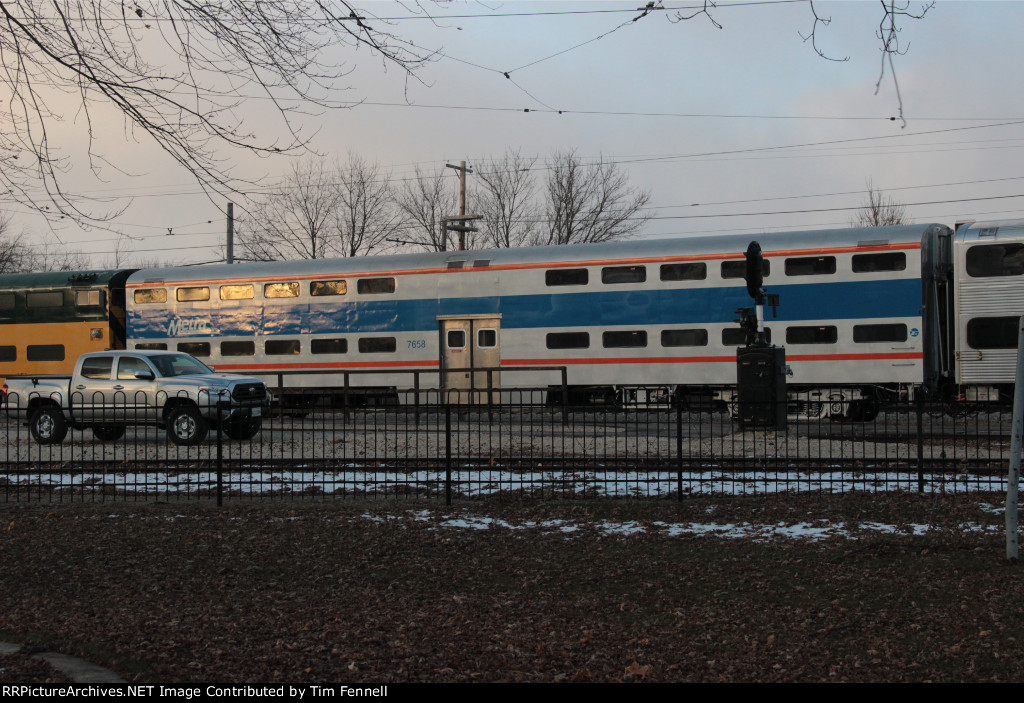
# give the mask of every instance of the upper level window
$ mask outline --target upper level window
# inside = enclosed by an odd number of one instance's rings
[[[254,298],[254,284],[233,284],[220,286],[220,298],[223,300],[229,300],[250,299]]]
[[[275,298],[298,297],[300,288],[298,282],[288,282],[286,283],[269,283],[264,285],[264,298]]]
[[[573,269],[556,269],[545,271],[545,282],[547,286],[586,285],[589,279],[589,269],[581,268]]]
[[[326,296],[345,295],[347,291],[347,285],[345,280],[326,280],[322,281],[310,281],[310,296]]]
[[[616,266],[602,268],[601,275],[602,283],[607,284],[619,284],[645,282],[646,278],[646,267],[642,266]]]
[[[358,279],[357,288],[359,294],[385,294],[394,293],[396,289],[396,279],[391,276],[386,278],[370,278]]]
[[[15,307],[15,296],[13,292],[6,292],[4,293],[0,293],[0,310],[13,310]]]
[[[28,308],[49,307],[61,307],[64,303],[64,297],[62,291],[50,291],[46,292],[29,292],[26,297],[26,303]]]
[[[906,269],[906,255],[902,252],[882,252],[884,253],[856,254],[852,257],[852,270],[856,273],[891,271],[901,271]]]
[[[1003,244],[978,245],[968,248],[966,255],[967,274],[974,277],[988,277],[1011,276],[1024,274],[1024,244],[1016,243],[1007,243]]]
[[[76,307],[98,307],[103,305],[103,291],[97,290],[77,290],[75,293],[75,301]]]
[[[967,342],[970,347],[976,349],[1013,349],[1017,348],[1019,330],[1018,326],[1020,318],[1016,316],[1005,316],[1003,317],[982,317],[970,319],[967,325]]]
[[[136,289],[134,292],[134,303],[141,304],[164,303],[167,301],[167,293],[166,289],[160,288],[151,288],[147,289]]]
[[[180,302],[185,302],[208,301],[210,298],[210,291],[208,287],[185,287],[176,289],[176,299]]]
[[[665,281],[702,280],[707,279],[707,264],[703,262],[696,262],[692,263],[686,263],[664,264],[660,266],[660,280]]]

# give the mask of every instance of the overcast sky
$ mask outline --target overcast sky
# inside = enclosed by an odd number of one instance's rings
[[[722,3],[711,13],[721,30],[704,16],[675,23],[676,9],[657,10],[632,23],[642,2],[427,2],[435,21],[415,17],[406,5],[384,2],[361,3],[368,13],[389,19],[392,33],[438,55],[411,80],[365,52],[338,52],[350,69],[348,97],[364,101],[354,108],[322,111],[303,120],[316,150],[330,159],[351,151],[378,162],[397,179],[409,177],[415,165],[429,169],[464,160],[478,170],[507,149],[538,156],[538,178],[545,158],[560,149],[619,162],[634,185],[650,191],[651,218],[641,236],[662,237],[731,232],[746,233],[845,226],[862,200],[867,180],[906,204],[912,221],[952,224],[965,219],[1005,219],[1024,215],[1024,104],[1024,2],[940,1],[920,20],[904,19],[899,42],[906,53],[894,60],[907,124],[894,120],[900,107],[888,68],[876,96],[880,65],[880,2],[815,2],[818,13],[832,22],[817,29],[817,47],[843,62],[823,60],[801,36],[811,31],[815,19],[807,2]],[[102,182],[77,162],[67,182],[80,192],[125,199],[127,210],[104,229],[49,228],[15,204],[0,205],[40,241],[91,254],[93,266],[112,264],[119,235],[122,261],[187,263],[217,260],[225,230],[225,202],[210,202],[183,171],[143,139],[126,140],[123,123],[108,112],[97,147],[130,175],[104,169]],[[289,168],[289,159],[261,160],[225,153],[236,165],[237,174],[267,187]],[[279,128],[264,101],[252,100],[240,116],[267,137]],[[73,115],[68,115],[67,138],[76,139]],[[666,0],[664,8],[685,8],[692,3]]]

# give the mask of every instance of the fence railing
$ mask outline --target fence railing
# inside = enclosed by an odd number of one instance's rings
[[[418,497],[450,500],[495,495],[540,498],[592,498],[602,496],[639,496],[678,499],[697,494],[755,494],[792,491],[832,492],[902,490],[936,492],[1003,490],[1009,456],[1011,415],[1009,406],[947,406],[913,402],[885,406],[872,421],[850,421],[848,401],[806,405],[788,417],[785,431],[741,426],[730,403],[713,403],[698,409],[685,406],[659,388],[634,389],[603,404],[571,405],[551,401],[551,389],[504,389],[491,393],[426,390],[397,394],[394,404],[362,408],[301,404],[263,408],[257,433],[250,439],[213,417],[208,437],[193,447],[171,443],[161,419],[164,410],[127,402],[98,407],[86,426],[75,426],[60,443],[42,444],[32,435],[31,419],[0,412],[0,497],[6,501],[51,501],[217,497],[220,501],[290,496],[318,499],[349,497]]]

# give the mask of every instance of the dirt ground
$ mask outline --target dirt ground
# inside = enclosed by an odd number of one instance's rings
[[[896,493],[799,496],[695,497],[684,500],[468,501],[449,508],[435,501],[293,502],[282,500],[236,501],[221,509],[207,502],[145,503],[0,504],[0,640],[73,654],[109,667],[131,682],[695,681],[1019,681],[1024,679],[1024,584],[1020,565],[1006,562],[999,494],[943,496]],[[0,660],[0,682],[60,681],[60,677],[18,655]]]

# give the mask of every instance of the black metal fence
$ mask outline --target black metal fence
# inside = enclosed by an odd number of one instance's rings
[[[886,406],[871,421],[851,420],[850,401],[802,404],[787,416],[786,430],[741,426],[730,403],[714,403],[701,410],[684,406],[660,389],[645,389],[612,398],[605,405],[566,405],[546,388],[476,392],[419,391],[400,394],[388,404],[368,407],[275,406],[262,410],[262,430],[251,439],[232,439],[229,432],[213,431],[195,447],[172,444],[164,426],[132,424],[147,408],[107,408],[113,418],[96,429],[73,429],[63,441],[40,445],[25,419],[0,414],[0,494],[4,501],[79,501],[216,498],[227,502],[288,495],[315,500],[350,497],[416,497],[447,501],[497,495],[538,498],[655,497],[680,500],[694,494],[758,494],[780,492],[912,491],[949,492],[1004,490],[1010,447],[1011,415],[1009,406],[950,406],[919,401]]]

